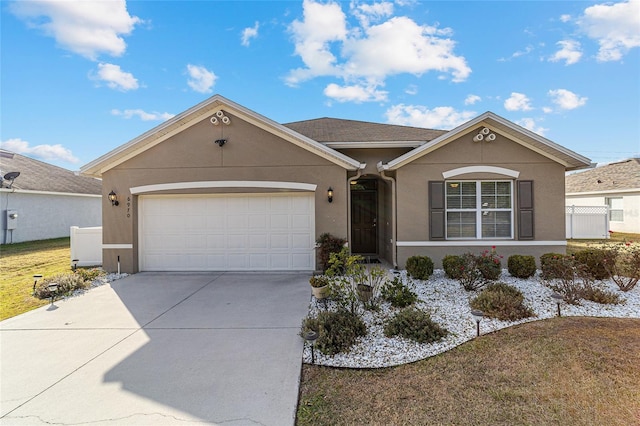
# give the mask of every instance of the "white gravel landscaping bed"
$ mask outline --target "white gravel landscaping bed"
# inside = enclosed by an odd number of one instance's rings
[[[367,335],[359,339],[358,343],[352,347],[349,353],[343,353],[330,357],[315,350],[315,364],[336,367],[363,368],[376,368],[393,366],[412,362],[430,357],[446,351],[474,338],[476,334],[476,324],[470,313],[469,301],[476,296],[479,292],[466,292],[458,281],[447,278],[442,270],[436,270],[428,281],[414,280],[407,278],[406,271],[401,271],[400,275],[404,282],[418,295],[419,301],[416,306],[430,313],[433,320],[450,332],[446,337],[435,343],[421,344],[402,338],[388,338],[384,336],[383,329],[385,320],[399,311],[383,301],[378,312],[364,311],[363,319],[367,327]],[[481,335],[518,324],[557,316],[557,305],[550,296],[554,292],[541,283],[538,274],[530,279],[522,279],[514,278],[504,269],[499,281],[515,286],[523,293],[526,305],[533,309],[537,316],[513,322],[485,318],[480,322]],[[605,305],[583,300],[579,306],[562,303],[561,308],[562,316],[575,316],[640,318],[640,285],[628,292],[621,292],[612,280],[600,282],[607,289],[619,294],[623,302],[617,305]],[[325,307],[312,297],[309,308],[309,313],[314,316]],[[305,345],[303,361],[311,364],[311,351],[309,345]]]

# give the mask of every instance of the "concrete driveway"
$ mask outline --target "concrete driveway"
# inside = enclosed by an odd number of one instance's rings
[[[297,334],[310,300],[309,274],[221,273],[140,273],[92,290],[79,297],[55,302],[57,309],[41,308],[0,323],[0,424],[12,425],[63,424],[161,424],[294,425],[303,343]]]

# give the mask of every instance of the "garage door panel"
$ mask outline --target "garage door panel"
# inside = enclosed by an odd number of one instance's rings
[[[279,193],[275,194],[228,194],[187,196],[181,195],[141,196],[139,201],[140,209],[139,222],[140,270],[314,270],[314,239],[315,232],[314,209],[314,195],[307,193]]]

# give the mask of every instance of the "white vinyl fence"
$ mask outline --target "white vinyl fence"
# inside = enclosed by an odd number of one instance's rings
[[[605,239],[609,238],[609,217],[608,206],[566,206],[566,239]]]
[[[85,267],[86,266],[102,266],[102,227],[94,227],[80,228],[76,226],[71,226],[70,231],[71,267],[73,264],[73,258],[78,260],[77,266]]]

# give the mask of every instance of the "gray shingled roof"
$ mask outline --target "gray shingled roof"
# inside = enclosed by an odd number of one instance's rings
[[[585,171],[568,175],[565,180],[565,187],[566,193],[575,193],[601,191],[610,191],[634,189],[640,189],[640,158],[633,158],[624,161],[608,164]]]
[[[331,118],[320,118],[316,119],[289,123],[283,125],[301,134],[321,143],[334,142],[367,142],[404,141],[430,141],[447,132],[447,131],[377,123]]]
[[[0,150],[0,177],[10,172],[20,172],[20,174],[15,180],[12,187],[16,189],[38,191],[83,194],[101,194],[102,184],[101,180],[93,178],[77,175],[73,172],[66,169],[49,164],[15,153],[5,150]],[[2,185],[4,189],[10,184],[5,180]]]

